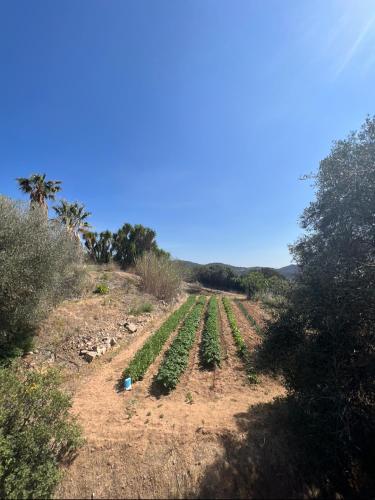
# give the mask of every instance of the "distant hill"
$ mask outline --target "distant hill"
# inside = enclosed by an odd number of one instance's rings
[[[298,272],[298,265],[293,264],[279,268],[267,268],[259,266],[249,267],[245,267],[233,266],[228,264],[220,263],[210,263],[206,266],[213,265],[218,265],[225,266],[231,269],[236,275],[240,276],[252,271],[263,269],[269,269],[277,272],[281,275],[287,279],[294,279]],[[194,262],[183,260],[178,260],[186,269],[191,270],[204,266],[203,264],[199,264]]]

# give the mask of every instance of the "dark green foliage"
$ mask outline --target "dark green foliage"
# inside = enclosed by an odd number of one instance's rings
[[[135,264],[136,260],[146,252],[157,251],[158,249],[155,238],[156,238],[156,231],[138,224],[134,226],[130,224],[126,223],[113,236],[113,240],[114,260],[118,262],[123,269]]]
[[[196,304],[186,318],[171,346],[167,352],[156,377],[156,381],[167,391],[174,389],[177,385],[188,364],[189,357],[189,353],[193,345],[198,327],[200,323],[206,301],[206,297],[200,297]]]
[[[104,283],[101,283],[97,285],[94,291],[94,293],[101,294],[107,294],[109,293],[109,289],[108,285]]]
[[[86,220],[91,214],[90,212],[86,211],[85,206],[77,202],[70,203],[65,200],[61,200],[59,205],[52,207],[56,214],[59,221],[66,226],[67,230],[77,238],[79,238],[79,233],[85,233],[90,226]]]
[[[252,327],[254,327],[254,328],[259,335],[262,335],[263,333],[262,329],[260,327],[244,305],[242,301],[237,299],[236,302],[240,309],[243,314],[249,322]]]
[[[316,179],[316,199],[305,211],[302,218],[302,226],[307,232],[292,249],[302,273],[289,294],[289,300],[270,329],[259,359],[268,367],[283,374],[291,397],[299,413],[301,434],[308,450],[306,455],[315,462],[311,466],[318,469],[324,487],[348,496],[362,492],[366,495],[370,478],[374,476],[375,406],[375,119],[367,119],[359,133],[353,133],[346,139],[335,143],[329,156],[322,161]]]
[[[175,330],[179,323],[185,316],[196,299],[195,296],[190,296],[184,304],[180,308],[170,315],[168,319],[163,324],[145,343],[140,350],[138,350],[126,369],[124,371],[123,378],[131,377],[133,382],[135,382],[142,379],[148,368],[154,361],[162,349],[163,346],[173,331]]]
[[[270,268],[256,268],[250,269],[242,268],[238,268],[221,264],[200,265],[195,268],[189,267],[190,281],[196,279],[205,286],[223,290],[232,290],[246,293],[249,297],[253,297],[257,293],[265,291],[271,291],[271,288],[275,288],[276,283],[287,281],[278,272]],[[239,273],[238,269],[242,270]]]
[[[257,376],[254,369],[250,353],[248,349],[240,331],[238,327],[236,319],[231,306],[230,301],[226,296],[222,298],[223,303],[227,316],[228,320],[237,348],[238,355],[243,359],[245,365],[248,378],[251,383],[257,383]]]
[[[51,370],[43,373],[35,371],[23,371],[14,367],[0,369],[0,498],[50,498],[60,476],[58,466],[60,462],[69,460],[82,442],[79,428],[69,414],[70,398],[58,389],[59,380],[56,372]]]
[[[105,231],[100,233],[85,231],[83,234],[84,243],[87,250],[91,258],[97,263],[102,264],[106,264],[110,262],[112,258],[113,254],[113,237],[111,231]]]
[[[217,298],[213,295],[209,301],[207,309],[204,328],[202,333],[201,356],[203,365],[209,368],[212,368],[216,366],[220,366],[221,357],[220,342],[220,334]]]
[[[55,200],[55,194],[61,190],[61,181],[53,180],[50,181],[46,180],[46,174],[34,174],[27,178],[17,178],[19,185],[21,191],[28,194],[33,205],[38,205],[47,210],[46,200]]]
[[[0,196],[0,359],[30,348],[29,344],[36,327],[54,305],[67,298],[75,296],[79,293],[83,283],[82,261],[83,253],[80,244],[71,238],[64,227],[58,222],[48,220],[42,207],[35,205],[32,210],[28,206]]]
[[[205,286],[206,286],[218,289],[227,290],[231,289],[234,290],[241,290],[240,279],[233,271],[230,267],[222,264],[208,264],[210,265],[200,266],[196,271],[196,278]]]

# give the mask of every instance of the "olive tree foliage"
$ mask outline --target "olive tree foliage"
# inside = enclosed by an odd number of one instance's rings
[[[81,245],[70,237],[65,228],[58,221],[51,221],[46,217],[44,208],[37,205],[30,209],[28,205],[0,196],[0,356],[6,357],[18,348],[27,349],[34,330],[39,322],[48,312],[50,308],[64,299],[78,294],[83,283],[82,252]]]
[[[367,118],[360,131],[335,143],[328,157],[321,161],[316,178],[316,200],[305,209],[302,218],[302,226],[306,232],[292,248],[292,253],[302,272],[291,290],[288,303],[275,323],[271,325],[259,359],[267,366],[283,374],[292,400],[299,416],[304,440],[309,448],[309,455],[316,458],[327,484],[345,494],[362,492],[369,488],[369,479],[374,472],[375,412],[375,118]]]

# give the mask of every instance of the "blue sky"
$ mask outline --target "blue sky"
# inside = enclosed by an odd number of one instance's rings
[[[50,179],[62,179],[65,199],[83,201],[92,213],[91,224],[98,230],[118,228],[125,221],[147,225],[157,230],[159,244],[175,256],[203,263],[217,261],[240,265],[286,266],[290,261],[287,244],[294,242],[301,232],[298,223],[299,216],[314,194],[309,184],[298,180],[301,175],[315,170],[333,142],[360,126],[367,113],[374,114],[375,86],[375,1],[201,0],[89,0],[40,1],[1,0],[0,13],[0,193],[20,198],[14,178],[45,171]]]

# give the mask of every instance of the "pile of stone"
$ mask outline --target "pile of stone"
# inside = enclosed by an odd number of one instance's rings
[[[81,349],[80,350],[79,354],[84,357],[87,362],[92,362],[95,358],[105,354],[109,349],[117,344],[117,340],[113,337],[109,338],[110,337],[106,337],[102,339],[100,344]]]

